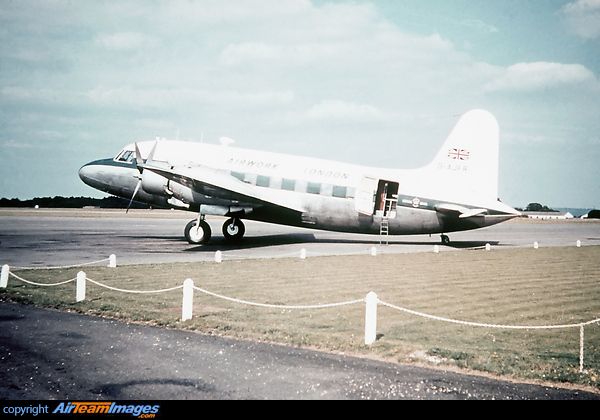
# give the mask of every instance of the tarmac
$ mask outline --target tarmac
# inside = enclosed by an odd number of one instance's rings
[[[188,221],[194,218],[193,214],[179,211],[147,210],[120,211],[108,210],[67,211],[46,209],[15,211],[0,210],[0,263],[16,267],[52,267],[88,263],[103,260],[114,254],[119,265],[214,260],[215,252],[220,250],[224,259],[299,257],[303,248],[307,256],[368,254],[374,250],[379,253],[433,252],[437,244],[440,251],[480,248],[489,244],[491,248],[532,247],[536,241],[540,247],[557,246],[575,246],[578,240],[583,246],[600,244],[600,221],[577,220],[552,222],[516,220],[477,230],[449,233],[450,246],[440,246],[440,235],[389,236],[349,234],[282,226],[245,220],[246,235],[240,244],[233,245],[226,242],[220,230],[225,218],[207,218],[213,233],[210,244],[198,246],[188,244],[183,235],[183,230]]]
[[[0,369],[0,400],[119,400],[290,399],[379,400],[383,399],[440,400],[600,400],[600,394],[583,390],[514,382],[445,370],[397,364],[343,355],[166,329],[4,302],[0,302],[0,347],[2,362]],[[0,210],[0,263],[16,267],[51,267],[85,263],[105,264],[109,254],[116,254],[118,265],[211,260],[220,249],[224,258],[275,258],[299,256],[303,248],[308,256],[371,253],[374,247],[377,253],[432,252],[439,243],[439,236],[389,237],[389,244],[381,244],[378,236],[342,234],[246,222],[246,239],[235,247],[227,246],[220,233],[221,218],[210,219],[214,240],[209,246],[191,246],[183,238],[183,226],[194,216],[158,211],[114,212],[103,211],[65,212],[46,210],[7,213]],[[439,246],[440,251],[485,247],[487,243],[493,248],[547,246],[575,246],[578,240],[583,246],[600,244],[600,223],[588,221],[534,222],[516,220],[485,229],[450,234],[451,246]]]
[[[3,302],[0,306],[0,351],[3,357],[0,372],[0,398],[10,400],[257,400],[599,400],[600,395],[578,390],[511,382],[444,370],[397,364],[285,346],[226,338],[136,324]]]

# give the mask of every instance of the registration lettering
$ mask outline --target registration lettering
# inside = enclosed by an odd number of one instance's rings
[[[438,169],[440,170],[444,170],[456,172],[466,172],[468,171],[468,167],[467,165],[455,164],[445,164],[440,162],[438,165]]]

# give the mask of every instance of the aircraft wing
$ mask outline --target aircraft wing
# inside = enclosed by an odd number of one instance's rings
[[[441,204],[435,206],[435,210],[440,213],[450,216],[458,216],[458,218],[463,219],[473,217],[484,216],[487,211],[486,209],[474,208],[476,209],[470,209],[460,205],[447,203],[448,204]]]
[[[259,187],[245,183],[227,172],[203,166],[177,166],[166,168],[142,163],[141,168],[158,174],[170,180],[185,186],[198,193],[212,197],[231,201],[237,204],[245,204],[253,206],[272,205],[303,213],[304,209],[294,194],[282,199],[280,195],[275,196],[272,189]]]

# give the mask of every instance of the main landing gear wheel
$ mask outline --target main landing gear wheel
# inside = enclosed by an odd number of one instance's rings
[[[441,238],[441,243],[444,245],[448,245],[450,243],[450,239],[447,235],[443,235],[442,233]]]
[[[200,220],[200,224],[198,227],[198,220],[191,220],[186,226],[184,232],[185,237],[188,243],[197,245],[198,244],[204,244],[208,243],[211,237],[211,229],[207,222]]]
[[[245,227],[242,221],[238,219],[233,218],[226,221],[223,225],[222,231],[225,238],[229,241],[236,242],[241,240],[245,233]]]

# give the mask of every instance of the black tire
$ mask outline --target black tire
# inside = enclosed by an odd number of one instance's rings
[[[188,243],[196,245],[201,244],[205,244],[209,242],[211,237],[211,229],[209,225],[203,220],[200,221],[200,226],[201,227],[197,228],[197,220],[191,220],[186,226],[184,231],[184,235]]]
[[[443,245],[447,245],[450,244],[450,238],[446,235],[441,235],[441,242]]]
[[[245,226],[241,220],[232,218],[227,220],[223,225],[222,232],[226,240],[233,242],[237,242],[241,240],[245,233]]]

